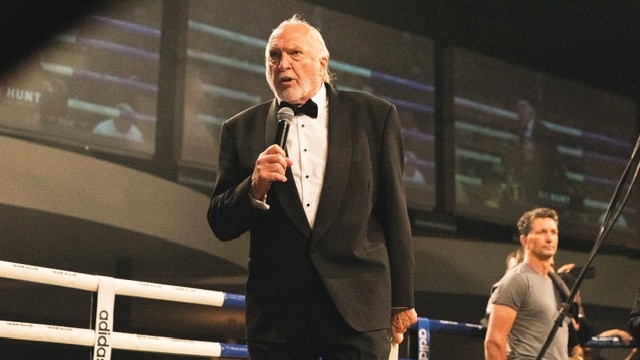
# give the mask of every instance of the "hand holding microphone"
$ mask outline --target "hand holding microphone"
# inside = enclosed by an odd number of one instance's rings
[[[274,141],[274,145],[270,146],[258,156],[251,179],[251,187],[249,191],[252,198],[262,201],[265,197],[270,188],[272,181],[278,181],[283,182],[287,181],[285,174],[286,168],[292,165],[292,160],[287,157],[285,150],[290,124],[294,117],[294,111],[287,107],[283,107],[278,112],[278,119],[276,135]]]

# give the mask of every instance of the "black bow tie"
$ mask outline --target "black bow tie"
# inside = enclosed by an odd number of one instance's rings
[[[316,103],[309,99],[306,103],[301,106],[297,106],[283,101],[280,104],[280,108],[284,107],[288,107],[293,110],[295,115],[301,114],[302,113],[307,115],[312,118],[316,118],[318,113],[318,108]]]

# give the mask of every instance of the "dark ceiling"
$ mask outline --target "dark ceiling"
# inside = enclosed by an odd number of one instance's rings
[[[591,0],[553,1],[526,0],[504,1],[379,1],[353,0],[348,2],[337,0],[310,0],[310,2],[431,37],[441,46],[455,45],[544,71],[573,80],[638,98],[640,79],[640,4],[637,0],[595,1]]]
[[[3,0],[0,4],[0,50],[2,54],[0,58],[0,74],[9,70],[11,66],[37,49],[39,45],[57,30],[67,26],[81,15],[89,10],[106,2],[102,0],[91,1],[73,0],[47,1],[27,0]]]
[[[528,0],[506,1],[428,1],[420,0],[390,1],[352,0],[347,2],[339,0],[308,0],[306,1],[434,38],[440,46],[455,45],[460,46],[577,81],[638,98],[640,79],[640,3],[636,0],[596,0],[548,1]],[[35,48],[59,27],[67,25],[79,15],[108,1],[63,0],[55,1],[21,0],[4,0],[0,5],[0,47],[3,55],[0,60],[0,70],[5,71]]]

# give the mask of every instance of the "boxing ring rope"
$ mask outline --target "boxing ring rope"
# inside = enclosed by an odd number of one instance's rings
[[[416,352],[418,360],[427,359],[431,359],[430,349],[432,333],[457,335],[468,337],[484,338],[486,332],[486,328],[478,324],[464,323],[442,320],[437,320],[425,318],[418,318],[418,322],[409,330],[413,331],[417,331],[417,339]],[[607,348],[632,348],[640,346],[640,344],[637,339],[633,339],[630,344],[626,345],[616,336],[595,336],[583,345],[584,347]]]
[[[242,310],[245,308],[245,296],[216,291],[128,280],[96,275],[91,275],[4,261],[0,261],[0,277],[17,280],[70,288],[97,293],[97,304],[94,315],[95,321],[94,329],[77,328],[64,326],[0,320],[0,338],[93,347],[93,360],[110,360],[112,349],[193,356],[245,359],[249,358],[246,345],[209,342],[150,335],[119,332],[113,331],[114,305],[116,295],[195,304]],[[418,360],[430,359],[431,333],[456,335],[468,337],[484,337],[486,328],[478,324],[463,323],[419,317],[417,323],[410,329],[410,333],[417,333],[417,341],[414,347]],[[638,347],[637,339],[629,345],[622,344],[617,337],[593,338],[585,345],[593,347]]]
[[[97,304],[95,312],[95,329],[86,329],[44,324],[37,324],[0,320],[0,337],[22,340],[66,344],[93,347],[93,360],[110,360],[112,349],[210,357],[233,358],[249,358],[245,345],[197,341],[150,335],[122,333],[113,331],[114,307],[116,295],[171,301],[236,309],[244,309],[244,296],[215,291],[119,279],[9,262],[0,261],[0,277],[77,289],[93,292],[97,292]]]

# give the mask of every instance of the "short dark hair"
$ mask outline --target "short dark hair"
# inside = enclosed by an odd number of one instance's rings
[[[531,230],[531,226],[534,219],[539,218],[549,218],[553,219],[557,226],[559,222],[558,216],[556,211],[550,208],[535,208],[524,213],[517,223],[517,227],[520,235],[527,235]]]

